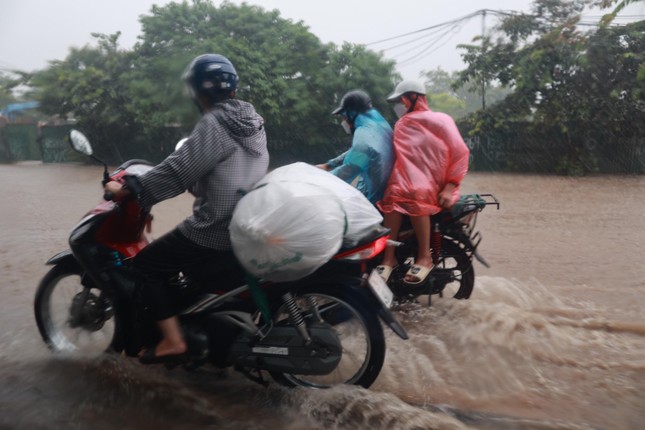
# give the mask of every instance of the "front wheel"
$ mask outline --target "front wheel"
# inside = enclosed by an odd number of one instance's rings
[[[369,313],[364,301],[351,294],[351,288],[330,288],[326,286],[319,286],[292,292],[295,302],[307,324],[314,322],[323,322],[333,327],[341,343],[342,355],[339,364],[331,373],[324,375],[291,374],[271,372],[272,377],[281,384],[292,387],[297,386],[316,388],[326,388],[341,384],[359,385],[367,388],[375,381],[384,363],[385,351],[385,340],[382,327],[375,311]],[[289,318],[285,304],[276,306],[273,315],[276,324]]]
[[[79,268],[62,265],[57,265],[52,268],[41,281],[35,297],[34,309],[37,326],[44,341],[54,352],[71,352],[89,354],[96,354],[101,353],[117,345],[120,331],[118,316],[115,312],[112,301],[101,289],[84,286],[81,282],[82,273]]]

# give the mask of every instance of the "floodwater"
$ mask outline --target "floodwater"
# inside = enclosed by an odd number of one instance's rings
[[[101,168],[91,166],[26,163],[0,166],[0,268],[2,275],[0,314],[0,429],[323,429],[645,429],[645,255],[645,177],[621,176],[570,178],[523,175],[470,173],[464,183],[465,192],[493,193],[501,202],[500,211],[489,206],[480,214],[478,224],[484,239],[479,249],[492,268],[476,263],[476,286],[470,301],[434,298],[431,307],[410,304],[396,311],[411,337],[407,342],[387,333],[387,355],[382,373],[371,388],[340,387],[328,390],[285,389],[273,384],[266,389],[231,371],[190,371],[141,366],[133,359],[118,356],[70,357],[52,355],[41,341],[33,317],[32,302],[38,281],[47,272],[46,259],[66,248],[69,229],[101,198]],[[190,211],[190,197],[182,196],[156,206],[154,236],[168,230]]]

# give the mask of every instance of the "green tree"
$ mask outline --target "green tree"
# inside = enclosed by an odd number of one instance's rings
[[[459,71],[448,72],[439,67],[436,70],[424,71],[422,73],[430,102],[430,107],[434,110],[444,112],[457,119],[474,112],[482,108],[482,101],[481,88],[480,84],[471,82],[463,83],[459,83]],[[485,91],[486,103],[490,105],[504,99],[511,91],[510,89],[501,87],[497,85],[488,84]]]
[[[465,122],[472,134],[499,133],[514,134],[520,122],[523,130],[538,136],[550,145],[554,143],[563,149],[562,171],[576,172],[593,171],[598,167],[600,150],[590,151],[587,144],[591,136],[605,136],[612,131],[622,137],[643,132],[642,121],[642,90],[643,81],[639,77],[644,52],[642,22],[618,28],[601,28],[597,31],[581,31],[577,25],[582,10],[592,2],[585,0],[566,2],[547,0],[535,0],[532,15],[513,15],[503,19],[495,34],[487,36],[483,49],[475,45],[464,46],[467,68],[459,74],[459,82],[463,83],[483,78],[494,80],[513,89],[513,93],[500,103],[486,112],[479,112]],[[613,139],[606,139],[607,146]],[[523,139],[514,139],[524,144]]]
[[[227,56],[234,64],[240,76],[239,97],[254,103],[259,113],[265,118],[271,153],[300,158],[317,158],[337,149],[341,141],[341,136],[329,113],[345,91],[357,87],[369,90],[377,101],[391,89],[395,75],[393,63],[384,61],[380,56],[359,46],[345,45],[339,48],[332,44],[324,45],[308,29],[303,23],[284,19],[277,10],[269,11],[248,4],[236,5],[224,2],[219,8],[204,0],[195,0],[190,3],[171,3],[162,7],[154,5],[150,15],[142,17],[143,35],[135,50],[137,65],[132,74],[132,92],[136,94],[132,108],[140,122],[149,128],[176,122],[184,124],[194,117],[194,110],[182,99],[179,78],[185,66],[194,56],[208,52],[216,52]]]
[[[72,48],[64,61],[53,61],[47,69],[35,73],[30,82],[34,89],[31,95],[40,101],[40,110],[47,114],[76,120],[78,128],[82,129],[91,139],[99,156],[111,161],[122,161],[134,153],[133,147],[142,131],[135,118],[126,107],[131,104],[131,99],[126,76],[133,67],[132,54],[119,48],[118,41],[120,33],[110,35],[100,34],[91,34],[97,41],[97,47]]]
[[[608,8],[615,4],[616,5],[613,10],[602,18],[603,25],[607,25],[611,23],[622,10],[630,4],[645,1],[643,0],[598,0],[597,5],[603,8]]]
[[[349,142],[330,113],[345,92],[355,88],[363,88],[371,93],[378,106],[385,108],[383,101],[398,77],[392,61],[385,61],[381,55],[357,45],[346,44],[340,47],[323,43],[302,23],[284,19],[277,10],[269,11],[248,4],[236,5],[225,2],[218,7],[206,0],[193,0],[152,7],[149,14],[140,18],[143,32],[132,51],[124,51],[118,47],[118,35],[96,35],[97,45],[72,50],[65,60],[51,63],[48,68],[36,74],[31,82],[43,107],[48,113],[74,117],[92,140],[109,159],[117,161],[135,156],[160,160],[180,136],[189,132],[198,118],[198,113],[185,94],[181,77],[188,63],[197,55],[212,52],[224,54],[233,62],[240,76],[239,98],[252,102],[265,119],[273,163],[304,159],[317,162],[346,147]]]
[[[16,102],[18,100],[14,94],[14,89],[21,84],[24,80],[22,76],[14,72],[8,72],[0,71],[0,108],[2,108],[8,104]]]

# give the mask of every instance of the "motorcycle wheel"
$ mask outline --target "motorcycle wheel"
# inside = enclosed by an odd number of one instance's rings
[[[475,277],[474,268],[471,259],[459,243],[444,238],[442,241],[442,250],[440,259],[435,269],[437,276],[435,286],[437,293],[449,295],[456,299],[468,299],[471,295],[473,290]],[[440,276],[445,273],[445,276]]]
[[[89,288],[81,284],[82,272],[78,268],[66,266],[54,266],[43,278],[37,290],[34,305],[35,317],[39,331],[43,339],[50,349],[56,352],[73,353],[80,353],[86,355],[97,355],[109,349],[119,349],[120,329],[119,318],[113,307],[111,299],[102,291],[97,288]]]
[[[327,286],[318,286],[292,293],[298,306],[302,312],[305,322],[318,321],[317,312],[324,322],[332,326],[340,340],[342,349],[342,356],[340,362],[334,371],[326,375],[305,375],[271,372],[272,378],[282,385],[291,387],[328,388],[335,385],[344,384],[358,385],[367,388],[375,381],[383,365],[385,354],[385,340],[383,330],[376,312],[369,312],[361,300],[347,294],[348,290],[332,289]],[[275,309],[273,314],[275,323],[288,319],[287,306],[283,304]],[[314,301],[317,306],[311,306]]]

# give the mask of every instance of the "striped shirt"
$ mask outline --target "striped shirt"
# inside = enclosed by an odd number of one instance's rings
[[[192,215],[179,224],[178,229],[190,240],[199,245],[218,250],[231,250],[229,226],[234,208],[241,197],[240,190],[248,190],[266,174],[269,161],[266,137],[263,121],[251,104],[240,100],[231,99],[218,103],[200,119],[184,145],[151,170],[138,178],[142,188],[139,198],[142,205],[149,206],[178,195],[188,190],[195,196]]]

